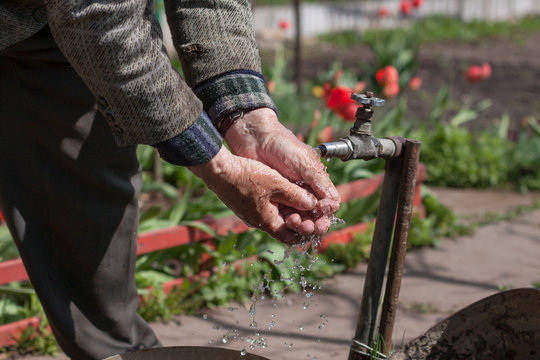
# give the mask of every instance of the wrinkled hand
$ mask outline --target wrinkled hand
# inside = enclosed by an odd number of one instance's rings
[[[233,155],[223,146],[219,153],[209,162],[203,165],[188,167],[192,172],[206,183],[231,210],[249,225],[261,229],[282,242],[290,244],[301,242],[301,235],[313,233],[313,229],[304,229],[300,231],[293,231],[286,223],[286,214],[283,209],[294,208],[307,212],[312,211],[317,203],[317,199],[307,190],[287,180],[276,171],[257,161]]]
[[[276,170],[287,179],[311,191],[317,197],[318,202],[314,211],[307,212],[295,207],[283,208],[282,212],[286,217],[286,224],[288,228],[304,232],[311,230],[317,234],[322,234],[328,231],[331,224],[329,217],[338,210],[340,202],[339,195],[315,150],[302,142],[289,130],[279,122],[276,115],[270,108],[260,108],[247,113],[230,127],[226,135],[226,140],[233,153],[239,156],[257,160]]]

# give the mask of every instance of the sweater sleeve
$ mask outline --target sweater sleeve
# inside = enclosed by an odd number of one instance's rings
[[[49,25],[59,48],[95,96],[98,108],[105,116],[114,134],[119,145],[141,144],[156,144],[172,138],[184,132],[196,122],[201,121],[202,103],[174,69],[163,46],[161,30],[155,17],[152,1],[138,0],[98,1],[90,0],[46,0]]]
[[[165,0],[165,6],[174,44],[179,56],[187,83],[202,101],[205,109],[215,124],[219,123],[225,116],[237,110],[250,110],[261,107],[268,107],[277,111],[268,91],[265,80],[261,74],[261,64],[254,31],[250,0]]]

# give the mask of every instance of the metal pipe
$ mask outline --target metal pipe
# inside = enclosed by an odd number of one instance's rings
[[[383,353],[388,355],[392,348],[392,337],[401,283],[408,240],[413,207],[413,200],[415,191],[421,143],[420,141],[406,139],[405,150],[400,186],[398,206],[396,223],[387,278],[385,293],[381,316],[379,331],[383,340]]]
[[[340,139],[334,142],[323,143],[314,148],[319,152],[321,157],[334,158],[339,158],[345,161],[353,159],[361,159],[368,160],[376,158],[388,158],[400,156],[401,151],[401,138],[393,137],[378,139],[371,136],[355,136],[351,135]]]
[[[395,158],[391,158],[386,161],[385,168],[385,173],[379,205],[368,266],[365,279],[356,331],[350,351],[348,360],[359,360],[364,359],[364,355],[362,354],[365,350],[364,345],[371,346],[377,318],[377,314],[382,290],[394,224],[399,191],[403,156]]]

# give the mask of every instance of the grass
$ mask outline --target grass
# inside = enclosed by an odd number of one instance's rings
[[[473,225],[479,227],[501,222],[504,221],[510,221],[514,219],[519,216],[527,214],[536,210],[540,209],[540,200],[535,200],[532,204],[528,205],[522,205],[512,209],[504,213],[500,214],[487,213],[480,219],[474,222]]]
[[[443,16],[430,16],[416,22],[411,26],[421,44],[444,41],[454,41],[471,42],[492,37],[498,37],[519,39],[520,36],[540,31],[540,16],[525,17],[516,21],[493,22],[481,21],[464,22],[460,20]],[[411,29],[398,28],[400,29],[380,30],[368,30],[362,33],[351,31],[321,35],[320,39],[342,47],[348,47],[360,44],[371,44],[377,41],[381,35],[393,33],[405,37]]]

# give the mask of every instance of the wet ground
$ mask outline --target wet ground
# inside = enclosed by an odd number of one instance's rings
[[[399,345],[420,335],[445,317],[474,302],[504,289],[528,287],[540,281],[540,209],[508,221],[503,221],[482,227],[472,235],[453,240],[444,240],[437,248],[426,248],[409,252],[406,258],[406,264],[395,328],[394,343]],[[151,324],[165,346],[191,345],[224,347],[240,351],[245,347],[249,350],[250,340],[264,338],[268,347],[249,351],[271,359],[293,360],[304,359],[312,360],[347,359],[350,343],[355,330],[366,265],[362,265],[349,272],[326,281],[322,289],[309,299],[303,294],[289,295],[276,306],[268,299],[257,303],[255,318],[258,324],[257,329],[251,328],[252,319],[249,315],[249,308],[238,304],[204,311],[196,316],[179,316],[172,322]],[[497,191],[435,189],[442,202],[453,209],[464,218],[484,216],[488,213],[504,214],[520,205],[529,205],[536,199],[540,199],[540,194],[521,194]],[[50,360],[54,357],[24,357],[28,360]],[[224,345],[222,337],[229,334],[229,341]],[[269,329],[272,320],[276,325]],[[310,305],[304,309],[306,301]],[[62,355],[57,359],[67,359]]]

